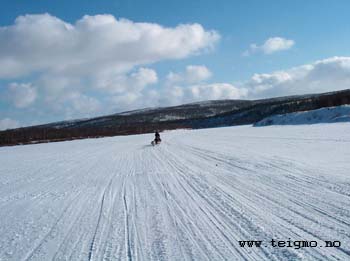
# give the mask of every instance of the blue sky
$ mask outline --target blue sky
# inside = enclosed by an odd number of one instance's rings
[[[1,2],[0,25],[0,90],[0,129],[75,118],[88,117],[143,107],[172,105],[200,100],[234,98],[238,99],[261,98],[302,93],[330,91],[349,88],[350,78],[350,22],[349,17],[350,1],[326,1],[322,0],[298,1],[142,1],[73,1],[45,1],[31,0],[23,1],[5,0]]]

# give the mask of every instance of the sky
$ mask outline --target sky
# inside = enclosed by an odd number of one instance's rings
[[[255,99],[300,94],[332,91],[350,88],[350,2],[346,0],[328,1],[324,0],[294,1],[224,0],[217,1],[201,0],[193,1],[89,0],[61,1],[39,0],[2,0],[0,14],[0,130],[72,119],[92,117],[148,107],[168,106],[211,99]]]

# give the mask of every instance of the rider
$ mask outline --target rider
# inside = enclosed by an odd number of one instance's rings
[[[155,142],[161,142],[160,135],[158,131],[156,131],[155,134]]]

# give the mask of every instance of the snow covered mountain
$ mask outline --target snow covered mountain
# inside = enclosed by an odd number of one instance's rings
[[[350,104],[350,89],[341,91],[328,93],[274,98],[270,99],[254,100],[227,100],[207,101],[188,104],[178,106],[159,108],[150,108],[139,110],[126,112],[95,118],[61,122],[4,131],[0,132],[0,145],[11,145],[77,139],[95,137],[99,137],[136,134],[154,132],[157,128],[158,130],[185,129],[193,129],[239,125],[256,123],[269,116],[294,112],[312,110],[326,107]]]
[[[0,260],[12,261],[23,260],[235,260],[350,260],[350,123],[315,125],[277,126],[261,128],[246,126],[196,130],[179,130],[161,133],[163,143],[155,148],[149,145],[154,135],[146,134],[10,147],[0,147]],[[263,241],[261,246],[242,247],[239,241]],[[271,240],[286,242],[281,247],[271,246]],[[316,247],[299,247],[306,242],[318,243]],[[326,241],[335,242],[337,247],[325,247]]]
[[[314,110],[297,112],[293,113],[274,115],[266,118],[261,121],[257,122],[254,126],[282,125],[286,125],[309,124],[325,123],[346,122],[350,122],[350,105],[342,105],[344,106],[330,107]]]

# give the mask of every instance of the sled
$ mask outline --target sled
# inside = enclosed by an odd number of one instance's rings
[[[157,145],[161,143],[161,140],[153,140],[151,143],[152,147],[153,146]]]

